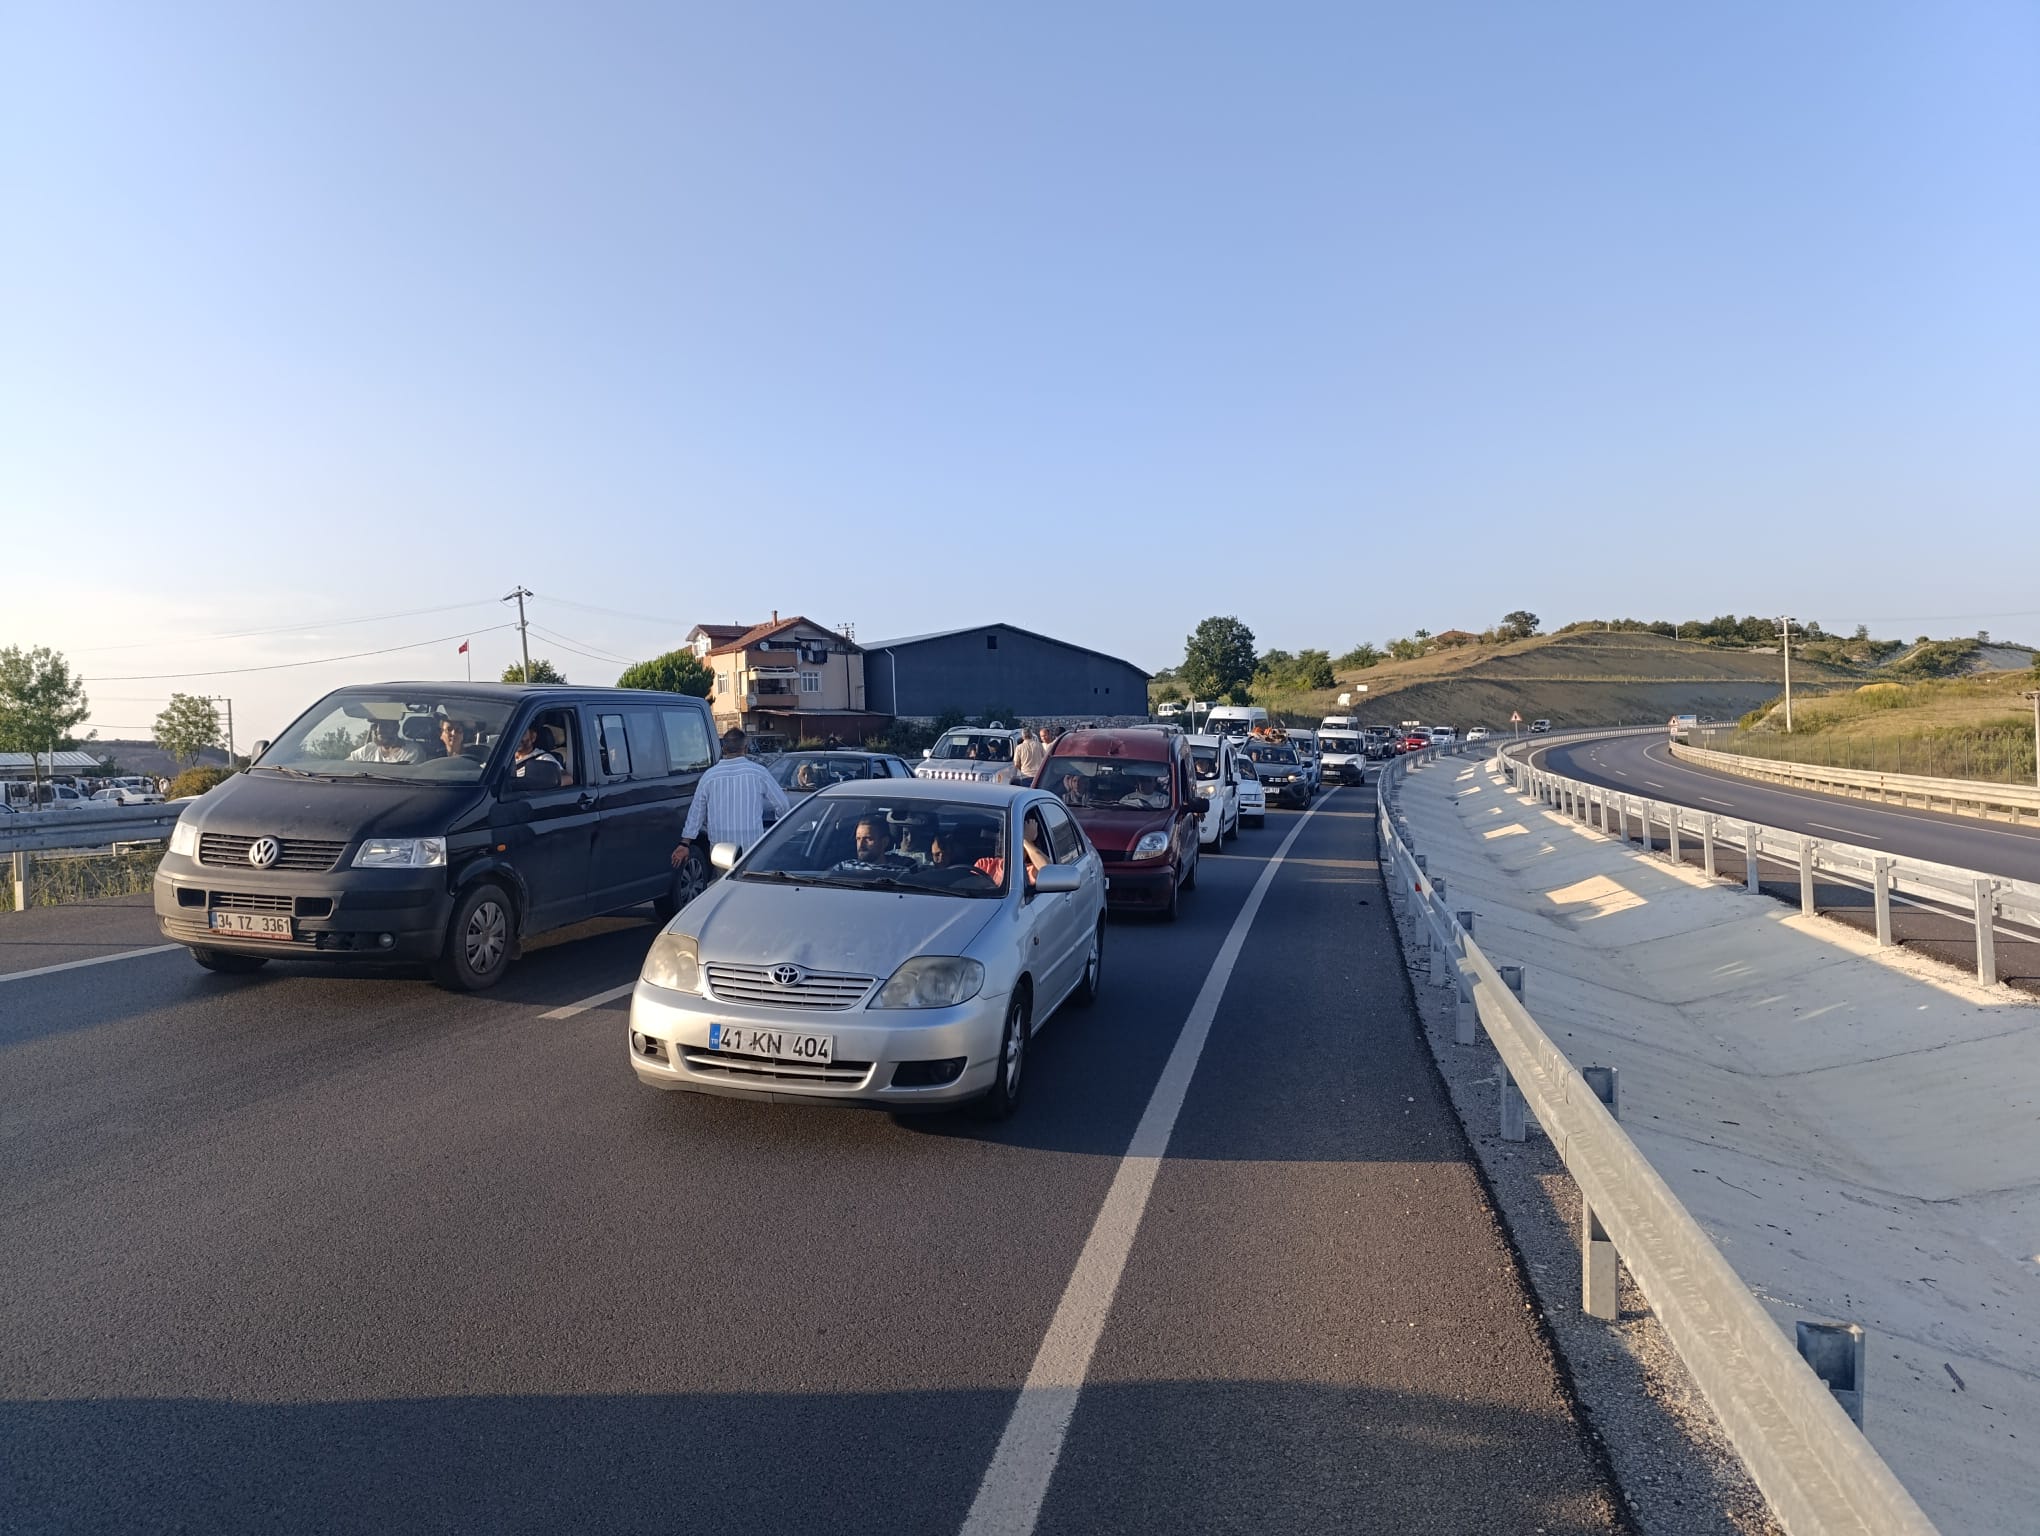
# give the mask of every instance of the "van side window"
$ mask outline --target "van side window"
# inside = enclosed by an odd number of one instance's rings
[[[578,737],[574,712],[567,709],[550,709],[533,717],[514,746],[509,785],[512,790],[530,793],[573,786],[582,779],[577,753]],[[536,735],[529,752],[525,750],[524,734]]]
[[[710,764],[712,753],[710,738],[706,720],[701,712],[689,709],[661,709],[660,714],[665,740],[669,771],[675,773],[695,773],[705,770]]]
[[[619,713],[601,713],[596,716],[598,749],[600,753],[602,770],[606,777],[613,779],[629,779],[632,775],[631,758],[623,716]]]

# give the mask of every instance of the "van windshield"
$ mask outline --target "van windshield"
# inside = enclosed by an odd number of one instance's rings
[[[1108,808],[1166,810],[1172,805],[1171,763],[1160,761],[1054,755],[1048,762],[1041,785],[1073,808]]]
[[[337,778],[394,778],[410,782],[476,783],[500,741],[513,706],[512,701],[465,698],[458,694],[350,690],[322,699],[282,733],[255,764],[256,768]]]

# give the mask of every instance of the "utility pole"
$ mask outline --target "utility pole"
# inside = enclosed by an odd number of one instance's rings
[[[235,756],[234,745],[234,732],[232,710],[232,700],[224,696],[206,696],[206,701],[225,705],[227,749],[230,770]]]
[[[502,600],[506,602],[515,601],[518,607],[519,618],[518,623],[523,663],[523,682],[530,683],[530,668],[527,619],[525,615],[524,600],[535,595],[521,585]]]
[[[1793,619],[1789,616],[1782,616],[1779,620],[1783,641],[1785,698],[1785,726],[1788,734],[1793,732],[1793,720],[1790,669],[1790,629]]]

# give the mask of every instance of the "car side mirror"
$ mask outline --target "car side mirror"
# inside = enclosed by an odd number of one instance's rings
[[[710,862],[713,867],[725,871],[733,869],[741,854],[741,848],[735,842],[720,842],[713,845],[710,855]]]
[[[258,740],[253,745],[249,758],[251,765],[262,757],[272,744],[266,740]]]
[[[932,748],[927,748],[922,750],[921,755],[923,759],[932,759]]]
[[[1032,888],[1036,894],[1061,894],[1074,893],[1081,889],[1082,881],[1081,871],[1072,866],[1056,864],[1042,867],[1035,872]]]

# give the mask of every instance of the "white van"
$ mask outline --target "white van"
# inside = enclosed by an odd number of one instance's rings
[[[1340,731],[1327,728],[1319,736],[1321,755],[1319,761],[1321,778],[1324,782],[1355,784],[1364,783],[1364,771],[1366,758],[1364,737],[1355,729]]]
[[[1343,734],[1351,734],[1359,728],[1355,717],[1347,715],[1331,715],[1323,718],[1318,729],[1322,733],[1329,732]]]
[[[1212,734],[1237,737],[1247,735],[1257,728],[1264,727],[1269,723],[1266,708],[1250,706],[1216,706],[1209,711],[1205,721],[1206,730]]]

